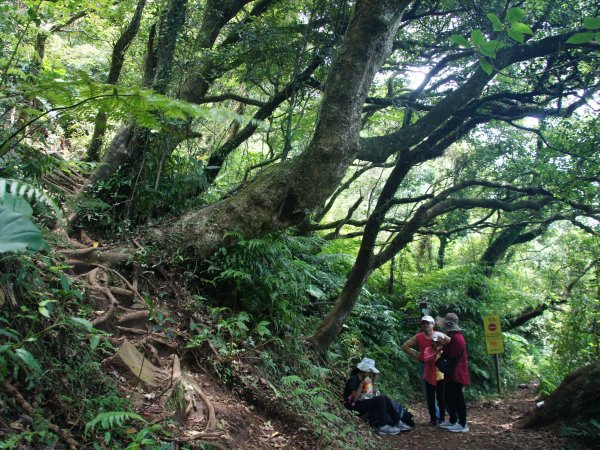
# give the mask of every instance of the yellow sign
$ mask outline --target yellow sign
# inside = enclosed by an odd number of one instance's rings
[[[496,354],[504,353],[504,348],[503,344],[501,327],[500,320],[500,316],[495,315],[484,317],[484,326],[486,341],[487,353],[491,355]]]

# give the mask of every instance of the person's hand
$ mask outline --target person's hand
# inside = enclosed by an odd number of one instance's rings
[[[367,377],[364,378],[363,382],[364,384],[372,382],[371,378],[367,376]]]

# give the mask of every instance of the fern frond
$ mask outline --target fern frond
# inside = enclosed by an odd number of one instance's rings
[[[99,425],[102,430],[106,430],[123,426],[126,420],[138,420],[147,423],[144,419],[136,413],[123,411],[111,411],[98,414],[97,416],[86,424],[84,431],[86,435],[90,432],[93,432],[98,425]]]

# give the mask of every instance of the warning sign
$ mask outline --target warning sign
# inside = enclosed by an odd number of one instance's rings
[[[491,355],[496,354],[504,353],[504,348],[503,344],[501,327],[500,320],[500,316],[496,315],[489,316],[484,316],[484,326],[486,341],[487,353]]]

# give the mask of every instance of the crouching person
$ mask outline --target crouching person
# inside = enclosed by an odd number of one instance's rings
[[[395,435],[402,431],[407,431],[412,428],[402,422],[398,413],[389,398],[378,394],[374,387],[373,380],[379,372],[375,366],[375,362],[369,358],[364,358],[352,371],[344,389],[344,404],[346,408],[359,413],[359,416],[368,421],[371,425],[379,428],[380,434],[387,435]]]

